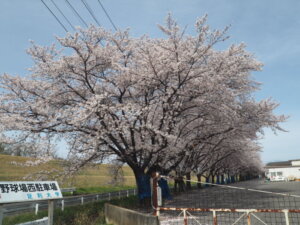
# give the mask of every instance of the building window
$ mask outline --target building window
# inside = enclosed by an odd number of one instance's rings
[[[282,176],[284,174],[281,172],[277,172],[277,176]]]
[[[271,172],[271,176],[276,176],[276,172]]]

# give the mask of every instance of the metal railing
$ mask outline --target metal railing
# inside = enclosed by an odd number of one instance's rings
[[[282,215],[280,218],[281,224],[289,225],[295,223],[291,223],[290,214],[300,213],[300,209],[255,209],[229,209],[221,208],[223,209],[211,208],[207,209],[201,208],[173,208],[161,207],[158,209],[160,212],[165,211],[174,211],[180,212],[178,216],[172,221],[172,217],[168,218],[165,222],[161,222],[162,225],[167,224],[184,224],[182,225],[194,224],[191,222],[195,222],[197,224],[203,224],[203,222],[211,221],[211,223],[209,224],[218,225],[218,215],[220,215],[220,221],[222,225],[226,221],[228,224],[233,225],[240,223],[250,225],[254,223],[251,222],[253,217],[256,222],[255,224],[265,224],[263,225],[272,224],[276,223],[275,216],[273,221],[270,221],[268,217],[264,214],[271,213],[281,213]],[[236,217],[231,216],[231,218],[224,220],[226,213],[237,214]],[[210,214],[202,215],[198,213],[209,212],[212,214],[208,215]],[[198,212],[197,216],[196,214],[192,215],[193,212]],[[211,220],[207,219],[207,217],[211,217]]]
[[[226,185],[215,184],[206,182],[187,180],[191,182],[204,184],[196,189],[188,189],[184,191],[174,193],[172,200],[165,200],[161,206],[154,197],[153,204],[157,214],[160,219],[161,225],[215,225],[219,224],[234,225],[256,225],[265,224],[273,225],[277,224],[284,225],[300,225],[300,182],[286,182],[266,183],[261,180],[256,180],[239,182],[234,184]],[[172,179],[172,177],[160,176],[165,179]],[[154,184],[152,189],[156,188]]]
[[[86,203],[98,201],[108,201],[114,199],[119,199],[123,197],[128,197],[132,195],[136,195],[137,193],[136,189],[130,189],[128,190],[124,190],[112,192],[105,193],[93,194],[73,196],[64,197],[64,198],[57,200],[54,201],[55,208],[59,208],[63,211],[65,207],[69,206],[82,205]],[[25,212],[35,212],[36,215],[40,210],[44,210],[48,208],[48,201],[46,200],[44,201],[31,202],[17,203],[5,204],[4,207],[4,215],[12,215],[19,214]]]
[[[76,188],[74,187],[71,187],[67,188],[61,188],[61,190],[62,194],[64,192],[68,192],[72,194],[73,196],[73,194],[76,190]]]

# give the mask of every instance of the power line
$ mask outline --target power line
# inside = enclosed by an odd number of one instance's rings
[[[54,1],[55,0],[51,0],[52,3],[64,18],[73,29],[74,31],[75,29],[75,28],[72,24],[60,9]]]
[[[87,24],[79,14],[76,9],[72,6],[68,0],[65,0],[67,4],[69,7],[69,9],[70,7],[76,16],[77,14],[77,16],[86,27],[88,27],[88,25]]]
[[[84,0],[81,0],[81,1],[84,5],[95,21],[98,25],[99,26],[101,26],[99,22],[94,14],[93,10],[91,8],[88,3]]]
[[[110,22],[114,28],[116,31],[117,29],[117,28],[113,22],[107,11],[105,9],[103,5],[100,0],[98,0],[98,2],[105,13]]]
[[[41,0],[44,5],[53,16],[54,16],[57,21],[63,28],[66,32],[68,32],[67,28],[66,28],[56,15],[54,13],[43,0]]]

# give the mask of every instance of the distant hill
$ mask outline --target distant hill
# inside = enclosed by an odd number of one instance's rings
[[[31,159],[29,158],[17,156],[3,155],[0,154],[0,181],[22,181],[27,175],[35,173],[42,170],[50,171],[53,169],[62,170],[61,165],[63,161],[58,160],[54,160],[47,163],[36,166],[21,166],[17,163],[23,163]],[[63,186],[88,187],[109,186],[109,182],[111,181],[111,177],[108,170],[109,165],[105,164],[98,164],[86,168],[80,172],[72,179],[64,182]],[[134,175],[132,171],[127,165],[123,167],[125,181],[123,185],[130,186],[134,186],[135,182]]]

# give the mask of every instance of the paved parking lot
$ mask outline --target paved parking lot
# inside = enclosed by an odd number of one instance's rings
[[[177,195],[172,200],[165,203],[165,207],[188,208],[218,208],[241,209],[300,209],[300,182],[265,182],[262,180],[253,180],[251,181],[240,182],[229,186],[251,189],[249,190],[234,189],[227,187],[209,187],[198,190],[194,190]],[[251,224],[285,224],[285,213],[253,213],[251,216]],[[238,213],[218,212],[218,224],[232,224],[239,219],[237,218],[243,217],[235,224],[247,224],[247,217],[242,213]],[[189,217],[189,224],[212,224],[212,212],[196,212],[188,211],[192,216]],[[183,224],[182,219],[177,217],[180,211],[167,211],[162,213],[162,224]],[[290,224],[300,224],[300,213],[291,213],[288,215]],[[281,193],[285,195],[267,193],[266,192]],[[299,195],[299,197],[295,196],[288,196],[291,195]]]

